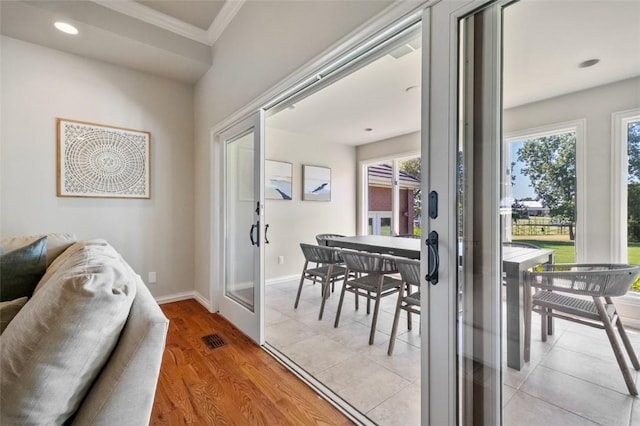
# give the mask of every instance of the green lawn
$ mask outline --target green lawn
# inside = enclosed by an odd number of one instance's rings
[[[575,246],[573,242],[553,241],[527,240],[520,240],[520,239],[516,242],[522,242],[532,244],[542,248],[554,250],[555,254],[555,263],[575,263]]]
[[[554,249],[555,253],[555,263],[575,263],[575,251],[573,242],[550,241],[528,240],[518,240],[518,242],[524,242],[536,245],[542,248]],[[640,265],[640,244],[636,243],[633,243],[628,246],[628,263],[636,265]],[[631,287],[635,291],[640,291],[640,279]]]

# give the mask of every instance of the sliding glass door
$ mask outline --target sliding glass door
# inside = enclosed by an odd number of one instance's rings
[[[264,223],[264,189],[263,166],[264,162],[263,113],[259,112],[240,122],[218,135],[219,147],[224,159],[224,189],[223,202],[224,208],[223,273],[223,289],[220,305],[220,313],[258,344],[264,344],[263,283],[265,233],[267,228]]]
[[[422,256],[422,272],[430,277],[423,324],[429,333],[423,333],[423,380],[423,424],[500,424],[502,420],[501,401],[502,390],[501,383],[501,310],[500,183],[500,16],[497,4],[482,9],[483,2],[439,2],[428,13],[430,48],[425,63],[429,70],[425,75],[423,99],[431,108],[423,120],[424,137],[422,143],[422,157],[429,160],[423,165],[429,174],[422,178],[422,189],[431,203],[423,208],[429,215],[423,224],[428,234]],[[432,275],[437,270],[436,280]]]

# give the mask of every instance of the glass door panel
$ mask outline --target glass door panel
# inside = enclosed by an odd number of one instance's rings
[[[254,133],[251,131],[226,142],[226,174],[225,179],[227,199],[226,207],[227,229],[224,290],[225,296],[242,305],[253,313],[255,308],[254,284],[255,280],[253,267],[247,267],[254,264],[254,251],[249,243],[257,238],[253,209],[254,203],[254,190],[253,185],[254,171],[253,167],[254,153]]]
[[[249,117],[218,136],[224,155],[224,265],[223,292],[220,303],[220,313],[258,344],[264,344],[263,304],[264,246],[265,236],[264,213],[263,166],[264,162],[262,129],[263,111]]]

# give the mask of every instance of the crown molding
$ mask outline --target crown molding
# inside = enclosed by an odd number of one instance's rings
[[[218,39],[244,4],[246,0],[226,0],[223,6],[207,31],[208,44],[213,45]]]
[[[208,32],[197,27],[138,3],[131,1],[90,0],[93,2],[102,6],[131,17],[145,22],[203,44],[212,46]],[[228,2],[224,5],[227,6]]]

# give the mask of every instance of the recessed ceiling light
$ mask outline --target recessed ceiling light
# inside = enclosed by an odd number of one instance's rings
[[[578,65],[579,68],[587,68],[595,65],[599,63],[600,61],[599,59],[595,58],[593,59],[585,60]]]
[[[74,26],[68,23],[59,21],[60,22],[55,22],[54,25],[58,30],[67,34],[73,35],[77,35],[79,33],[78,29]]]
[[[371,128],[365,128],[364,131],[366,132],[370,132],[374,130]]]

